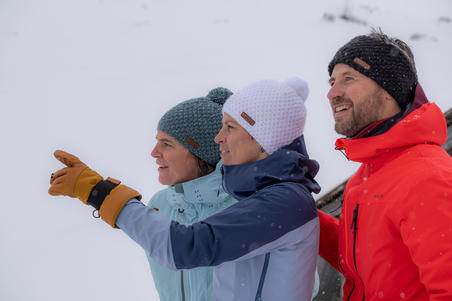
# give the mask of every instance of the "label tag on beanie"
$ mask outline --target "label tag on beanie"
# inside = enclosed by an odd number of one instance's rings
[[[196,149],[200,148],[199,147],[199,144],[189,137],[188,137],[184,140],[186,140],[186,142]]]
[[[240,116],[252,126],[256,123],[255,122],[247,113],[243,112],[242,112]]]
[[[365,69],[368,70],[372,67],[371,66],[361,59],[357,57],[355,57],[353,61]]]

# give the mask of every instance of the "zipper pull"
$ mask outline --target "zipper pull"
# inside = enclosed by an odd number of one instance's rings
[[[358,203],[353,211],[353,217],[350,229],[353,230],[353,233],[356,233],[357,229],[357,221],[359,206],[359,204]]]
[[[350,161],[350,160],[347,155],[345,151],[344,150],[337,147],[335,147],[335,150],[337,150],[344,155],[347,160]]]

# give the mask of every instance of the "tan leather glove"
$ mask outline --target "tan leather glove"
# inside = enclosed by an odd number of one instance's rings
[[[118,216],[124,206],[130,199],[135,198],[141,201],[141,195],[136,191],[124,185],[119,185],[120,182],[111,178],[104,180],[99,174],[88,167],[76,157],[58,149],[53,155],[67,167],[53,173],[50,182],[51,186],[49,189],[49,194],[54,195],[62,195],[79,198],[83,202],[92,206],[99,210],[100,217],[112,227],[117,228],[115,223]]]
[[[98,183],[104,179],[96,172],[92,170],[85,164],[79,160],[79,158],[61,150],[56,150],[54,155],[58,160],[67,166],[67,167],[57,171],[52,176],[50,180],[51,185],[48,191],[50,195],[56,196],[61,195],[69,196],[74,198],[78,198],[86,204],[91,191],[97,183]]]

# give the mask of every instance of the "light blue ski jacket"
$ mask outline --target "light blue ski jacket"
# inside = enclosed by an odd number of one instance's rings
[[[215,171],[205,176],[183,183],[171,186],[155,194],[151,199],[148,206],[155,209],[160,213],[174,221],[187,226],[200,221],[238,202],[229,195],[225,193],[222,187],[222,176],[220,170],[222,165],[221,160],[217,165]],[[213,267],[201,267],[187,270],[183,270],[174,271],[167,268],[154,261],[147,253],[155,285],[160,297],[160,301],[208,301],[211,297],[213,278]]]
[[[202,221],[188,226],[173,221],[135,199],[130,200],[122,210],[116,222],[117,226],[144,248],[155,261],[170,269],[188,269],[205,266],[214,266],[213,290],[211,300],[218,301],[269,300],[280,300],[291,301],[310,300],[312,295],[319,240],[319,224],[316,206],[310,192],[319,192],[320,186],[313,180],[318,170],[318,163],[308,158],[303,139],[302,136],[289,145],[278,150],[263,160],[243,165],[223,166],[223,184],[225,191],[237,199],[237,203]]]

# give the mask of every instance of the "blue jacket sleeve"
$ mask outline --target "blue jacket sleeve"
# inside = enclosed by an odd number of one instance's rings
[[[170,228],[171,220],[155,211],[153,208],[147,206],[135,199],[131,199],[124,207],[120,213],[116,221],[116,225],[131,238],[141,246],[148,254],[162,265],[172,270],[176,269],[173,258],[170,236]]]
[[[187,227],[174,222],[171,223],[170,237],[173,251],[174,260],[176,267],[185,269],[200,266],[215,266],[225,262],[263,254],[288,245],[295,239],[306,237],[311,237],[311,233],[318,222],[317,218],[315,223],[308,223],[317,217],[317,212],[313,198],[306,188],[300,185],[291,185],[277,184],[268,189],[263,189],[255,193],[250,197],[242,200],[230,207],[200,222]]]
[[[129,201],[120,214],[116,223],[122,230],[144,248],[154,260],[169,268],[185,269],[203,266],[215,266],[225,262],[266,253],[286,245],[288,240],[308,238],[314,228],[318,226],[318,220],[314,223],[308,223],[317,217],[317,212],[313,198],[307,189],[300,185],[291,185],[277,184],[268,189],[262,189],[251,196],[204,220],[189,226],[182,225],[158,214],[152,209],[135,200]]]

